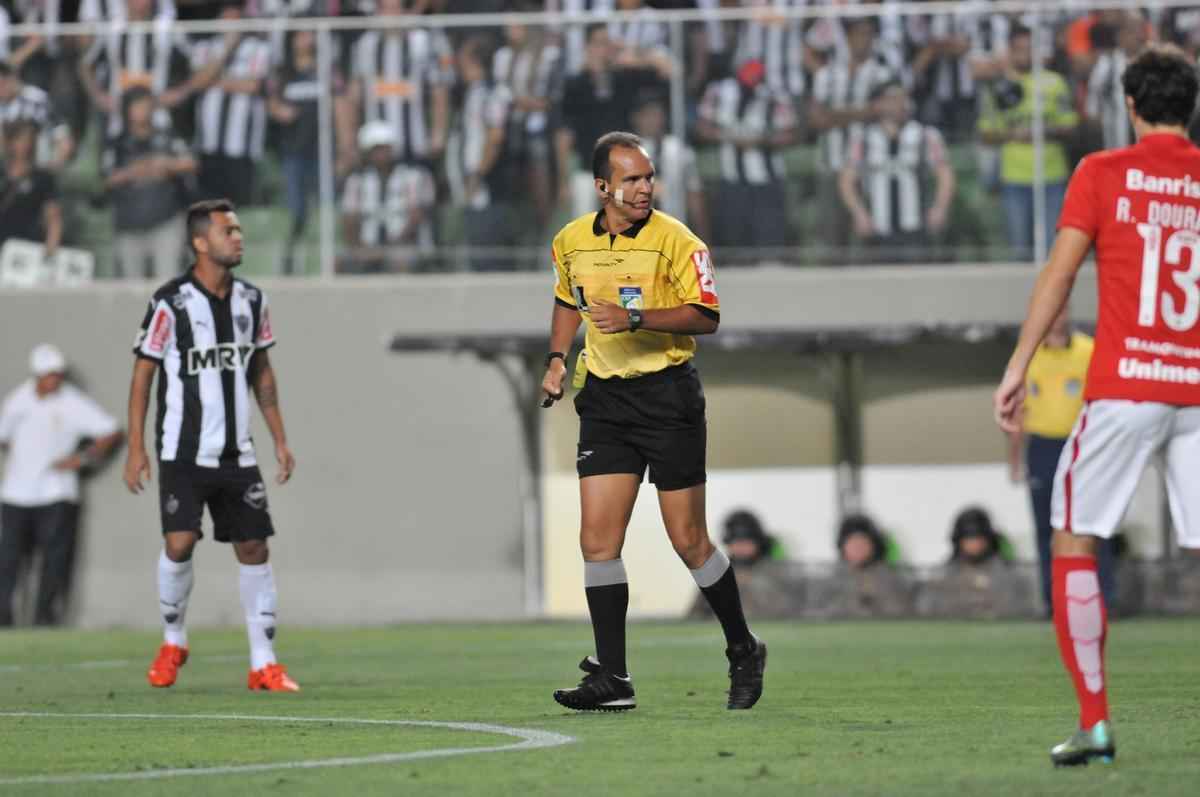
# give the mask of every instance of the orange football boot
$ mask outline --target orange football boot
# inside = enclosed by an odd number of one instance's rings
[[[248,677],[248,689],[253,690],[289,692],[300,692],[300,686],[287,674],[286,667],[277,663],[272,663],[258,670],[250,671]]]
[[[151,686],[161,688],[172,686],[176,681],[179,669],[186,663],[189,653],[189,648],[163,643],[159,649],[158,653],[147,673],[148,680]]]

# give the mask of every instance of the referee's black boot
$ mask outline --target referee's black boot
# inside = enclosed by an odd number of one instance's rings
[[[562,706],[579,711],[605,711],[610,712],[631,710],[637,706],[632,681],[630,677],[620,678],[605,671],[594,658],[590,656],[580,662],[580,669],[585,672],[585,676],[576,688],[556,690],[553,694],[554,699]]]
[[[726,655],[730,663],[729,675],[730,680],[727,709],[751,709],[761,696],[763,690],[764,674],[767,658],[767,647],[764,641],[753,636],[750,641],[727,649]]]

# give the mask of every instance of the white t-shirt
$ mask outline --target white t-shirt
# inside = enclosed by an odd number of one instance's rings
[[[59,502],[77,502],[79,498],[79,480],[76,472],[54,470],[53,463],[74,454],[82,439],[103,437],[118,430],[117,422],[88,396],[67,383],[53,394],[40,399],[37,395],[33,380],[29,380],[11,393],[0,410],[0,442],[8,446],[3,483],[0,487],[0,500],[7,504],[25,507],[42,506]]]

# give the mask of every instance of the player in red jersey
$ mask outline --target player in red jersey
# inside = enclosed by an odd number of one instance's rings
[[[1079,164],[1071,180],[1048,261],[1038,278],[1018,343],[993,399],[997,422],[1007,431],[1016,430],[1029,361],[1069,296],[1078,268],[1094,245],[1098,271],[1099,313],[1094,355],[1088,373],[1084,407],[1063,452],[1055,479],[1052,512],[1054,621],[1062,660],[1072,678],[1080,707],[1079,729],[1050,753],[1054,765],[1087,764],[1091,759],[1111,762],[1116,754],[1107,706],[1104,659],[1107,618],[1097,578],[1095,556],[1098,539],[1112,537],[1150,457],[1163,457],[1172,515],[1182,547],[1200,549],[1200,491],[1194,483],[1200,464],[1200,152],[1185,133],[1200,87],[1195,65],[1175,48],[1155,46],[1133,59],[1123,75],[1123,90],[1138,142],[1133,146],[1089,155]]]

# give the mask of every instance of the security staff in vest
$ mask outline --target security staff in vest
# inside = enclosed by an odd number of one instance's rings
[[[1047,617],[1051,610],[1051,569],[1050,542],[1053,531],[1050,519],[1053,482],[1063,449],[1082,408],[1085,383],[1094,345],[1092,337],[1080,332],[1072,332],[1066,310],[1057,319],[1031,362],[1022,419],[1022,432],[1009,435],[1008,457],[1011,477],[1014,483],[1022,481],[1021,456],[1023,443],[1026,465],[1024,476],[1028,485],[1035,522],[1041,588]],[[1098,556],[1098,570],[1106,605],[1113,606],[1115,597],[1111,543],[1101,540]]]
[[[629,593],[621,554],[628,523],[645,471],[657,488],[665,531],[722,625],[726,637],[731,681],[727,708],[748,710],[761,696],[767,646],[748,629],[729,558],[710,543],[705,518],[706,405],[697,373],[690,362],[696,347],[693,335],[715,333],[719,323],[719,305],[708,247],[677,219],[652,209],[655,168],[636,134],[614,131],[599,138],[593,149],[592,168],[600,211],[576,218],[561,230],[551,245],[557,279],[546,372],[542,384],[544,407],[562,397],[567,354],[580,324],[586,322],[586,343],[575,367],[576,409],[581,421],[577,460],[582,506],[581,537],[586,592],[596,645],[596,657],[587,656],[579,666],[586,674],[578,687],[554,692],[555,701],[573,710],[621,711],[635,707],[634,691],[625,660],[625,622]]]

